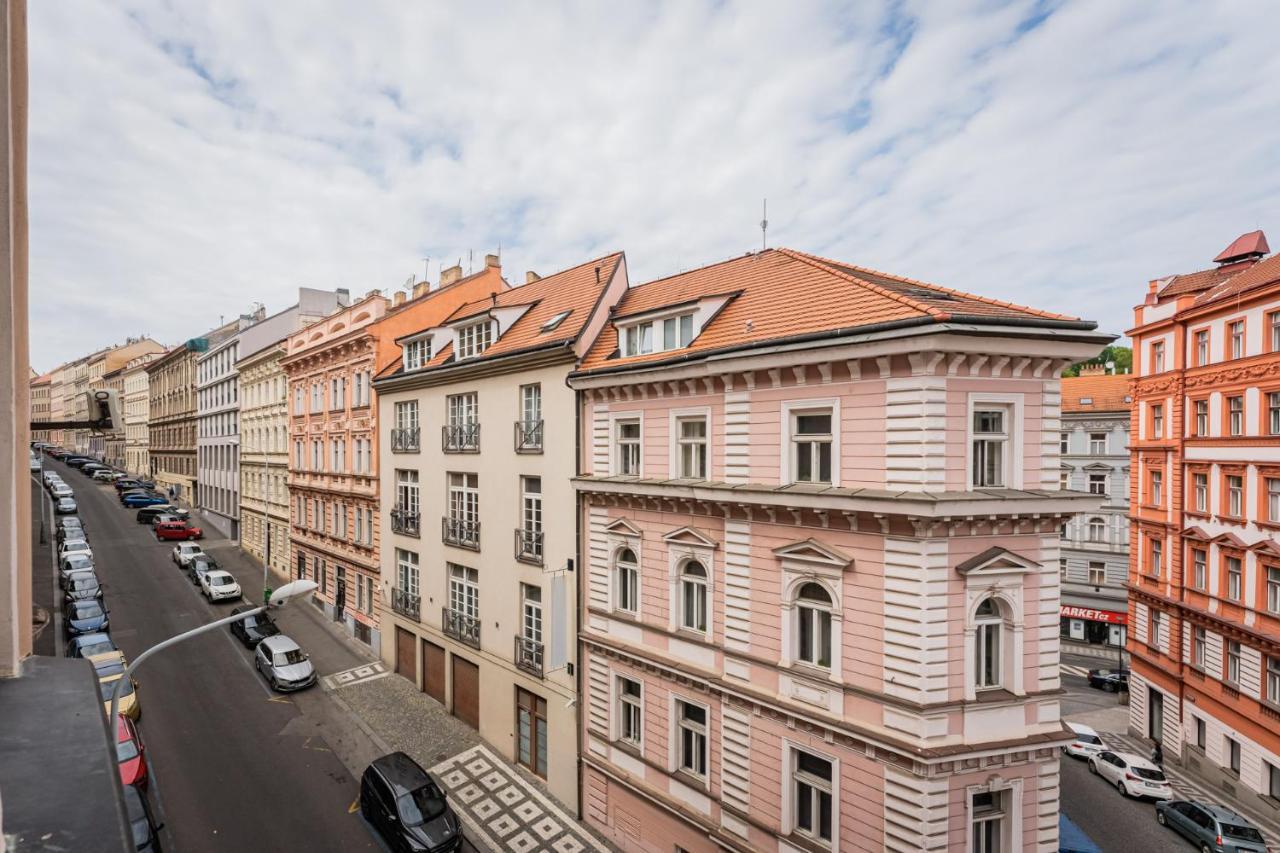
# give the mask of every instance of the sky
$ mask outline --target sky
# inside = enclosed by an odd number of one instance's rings
[[[427,265],[434,282],[442,266],[500,251],[505,275],[513,285],[621,248],[634,284],[756,250],[761,246],[762,199],[768,199],[767,242],[1094,321],[1105,331],[1123,333],[1152,278],[1202,268],[1240,233],[1263,227],[1280,249],[1280,51],[1275,50],[1280,4],[1219,2],[890,2],[452,3],[195,0],[45,0],[30,4],[31,361],[40,372],[135,334],[177,344],[263,302],[269,314],[294,304],[298,286],[392,293]]]

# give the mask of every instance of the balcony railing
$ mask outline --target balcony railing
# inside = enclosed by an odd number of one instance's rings
[[[478,649],[480,648],[480,619],[446,607],[442,610],[442,626],[446,635],[460,642]]]
[[[543,441],[544,421],[540,420],[534,421],[522,421],[514,422],[515,444],[515,452],[520,453],[541,453],[543,449]]]
[[[392,530],[395,533],[416,537],[420,537],[420,514],[416,512],[409,512],[398,506],[390,513]]]
[[[396,428],[391,430],[391,449],[393,453],[401,453],[418,452],[420,448],[420,428]]]
[[[397,613],[415,621],[420,621],[421,603],[420,595],[408,592],[398,588],[393,588],[391,601],[393,610]]]
[[[544,676],[544,645],[540,642],[517,635],[515,639],[514,663],[517,667],[539,678]]]
[[[442,539],[447,544],[479,550],[480,544],[480,522],[446,516],[442,518]]]
[[[447,452],[459,453],[470,452],[478,452],[480,448],[480,423],[463,423],[442,426],[442,451]]]
[[[515,558],[520,561],[534,563],[539,565],[543,564],[543,544],[544,534],[542,530],[532,530],[524,528],[515,528]]]

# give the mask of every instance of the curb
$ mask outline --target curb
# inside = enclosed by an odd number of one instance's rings
[[[338,695],[337,688],[328,692],[337,706],[353,720],[358,728],[371,739],[378,748],[386,754],[396,751],[369,726],[360,715],[356,714],[352,708]]]

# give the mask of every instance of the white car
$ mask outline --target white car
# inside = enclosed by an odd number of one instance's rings
[[[52,493],[54,498],[70,498],[74,497],[74,493],[72,489],[63,483],[58,483],[53,486]]]
[[[119,476],[116,472],[105,469],[94,471],[92,478],[93,480],[103,482],[112,482]]]
[[[174,547],[171,553],[173,561],[180,567],[185,568],[189,565],[191,559],[198,554],[204,554],[200,545],[188,542],[183,542]]]
[[[1085,724],[1066,722],[1067,727],[1075,734],[1075,740],[1061,748],[1063,752],[1077,758],[1088,758],[1108,748],[1095,730]]]
[[[82,555],[92,559],[93,555],[88,542],[84,539],[67,539],[59,546],[58,553],[58,559],[61,560],[66,557],[73,554]]]
[[[1110,782],[1125,796],[1148,797],[1159,800],[1173,799],[1173,792],[1161,769],[1148,760],[1134,754],[1104,750],[1088,758],[1090,771]]]
[[[34,472],[40,470],[42,466],[39,459],[33,454],[29,456],[29,470]]]
[[[202,592],[211,602],[230,598],[239,599],[242,593],[239,585],[228,572],[221,570],[215,570],[204,573],[200,578],[200,584]]]

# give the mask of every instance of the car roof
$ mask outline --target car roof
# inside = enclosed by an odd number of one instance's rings
[[[1219,820],[1237,824],[1252,826],[1254,825],[1245,817],[1224,806],[1197,801],[1192,801],[1198,806],[1211,814]]]
[[[300,650],[300,646],[291,638],[284,634],[280,634],[265,639],[261,642],[273,653],[278,652],[285,652],[297,649]]]
[[[211,570],[207,572],[207,576],[211,579],[224,577],[234,579],[227,570],[218,569],[216,570]]]
[[[73,609],[77,609],[91,607],[89,606],[102,607],[96,599],[92,599],[90,600],[74,600],[67,603]]]
[[[81,635],[75,638],[71,641],[73,645],[85,646],[103,642],[103,641],[112,642],[108,633],[104,632],[96,632],[94,633]]]
[[[1097,731],[1091,727],[1085,724],[1067,721],[1066,724],[1071,730],[1077,733],[1097,735]]]
[[[104,652],[93,655],[86,658],[97,668],[114,663],[125,663],[125,655],[116,649],[115,651]]]
[[[96,574],[94,569],[90,568],[91,569],[80,569],[74,570],[68,573],[68,580],[72,581],[81,579],[85,577],[92,577],[96,580]]]
[[[1130,765],[1150,770],[1159,770],[1161,769],[1147,759],[1141,756],[1132,753],[1115,751],[1114,754],[1125,759]]]
[[[426,771],[404,752],[396,752],[376,758],[369,767],[385,780],[392,790],[393,796],[398,797],[416,790],[426,783],[435,781]]]

